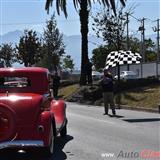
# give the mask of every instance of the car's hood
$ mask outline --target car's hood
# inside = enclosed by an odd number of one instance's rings
[[[16,119],[18,123],[23,124],[27,124],[34,123],[37,119],[37,115],[39,114],[40,110],[40,106],[42,102],[43,96],[38,94],[24,93],[12,94],[4,93],[0,93],[0,103],[8,105],[11,109],[15,111],[16,115]]]

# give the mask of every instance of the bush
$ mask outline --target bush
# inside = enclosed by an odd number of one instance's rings
[[[115,91],[116,93],[119,92],[126,90],[140,87],[144,87],[149,85],[156,84],[160,83],[160,81],[156,78],[145,78],[141,79],[136,79],[132,80],[120,81],[121,82],[116,81],[115,84]]]
[[[94,101],[102,97],[102,92],[100,87],[98,86],[87,86],[87,87],[83,89],[83,99],[85,100],[89,100]]]

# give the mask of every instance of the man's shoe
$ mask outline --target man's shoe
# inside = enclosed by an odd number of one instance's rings
[[[108,113],[104,113],[103,115],[108,115]]]

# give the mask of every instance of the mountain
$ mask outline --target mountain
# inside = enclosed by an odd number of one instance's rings
[[[76,35],[68,36],[64,35],[63,39],[66,47],[66,54],[71,56],[73,59],[75,64],[75,68],[80,68],[81,60],[81,37],[80,35]],[[0,44],[5,43],[12,43],[14,46],[17,42],[18,44],[19,39],[23,34],[23,32],[19,30],[15,30],[17,31],[9,32],[6,34],[0,36]],[[102,39],[99,39],[95,36],[89,36],[88,39],[88,49],[90,59],[92,56],[92,51],[95,47],[96,48],[103,43]],[[39,33],[36,34],[40,37],[41,37],[41,34]]]
[[[67,38],[65,35],[64,40],[64,42],[66,46],[66,54],[67,54],[71,55],[74,60],[74,61],[76,65],[76,67],[80,68],[81,60],[81,36],[79,35],[75,35],[71,36],[67,36]],[[103,43],[102,39],[98,39],[97,37],[93,36],[89,36],[88,39],[88,48],[89,58],[93,57],[92,56],[92,51],[93,49],[99,47],[97,46],[103,44]]]
[[[5,43],[9,43],[16,44],[19,40],[19,39],[23,34],[23,32],[19,30],[14,30],[16,31],[9,32],[3,35],[0,35],[0,44]]]

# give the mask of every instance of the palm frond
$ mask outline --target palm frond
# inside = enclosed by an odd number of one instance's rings
[[[60,14],[60,9],[64,14],[66,18],[67,16],[67,12],[66,8],[67,4],[66,5],[66,0],[56,0],[56,9],[59,16]]]
[[[116,11],[115,0],[110,0],[110,3],[113,11],[116,16]]]
[[[49,7],[53,5],[52,4],[53,0],[46,0],[45,9],[45,11],[46,9],[48,14],[49,12]]]
[[[58,0],[56,0],[56,7],[58,15],[60,15],[60,1]]]
[[[121,3],[124,7],[125,5],[125,1],[127,0],[120,0]]]
[[[81,2],[80,0],[73,0],[73,3],[76,10],[77,10],[78,7]]]
[[[91,0],[88,0],[88,6],[91,7]]]
[[[110,5],[108,0],[102,0],[104,6],[106,6],[106,4],[109,8]]]
[[[62,0],[61,3],[62,1],[61,6],[61,8],[64,13],[64,14],[67,18],[67,11],[66,7],[67,5],[66,0]]]
[[[67,4],[67,0],[56,0],[56,5],[57,13],[60,14],[60,10],[64,12],[65,17],[67,17],[67,10],[66,8]],[[109,7],[111,6],[114,13],[116,16],[116,13],[115,0],[97,0],[97,2],[104,5],[105,6]],[[46,9],[48,14],[49,12],[50,5],[51,7],[52,5],[53,0],[46,0],[45,11]],[[82,2],[83,4],[83,0],[73,0],[73,3],[76,10],[77,10],[77,9]],[[92,2],[91,0],[87,0],[87,3],[90,8],[92,3]],[[125,5],[126,0],[120,0],[121,3],[124,7]],[[93,0],[93,1],[94,3],[95,1]]]

